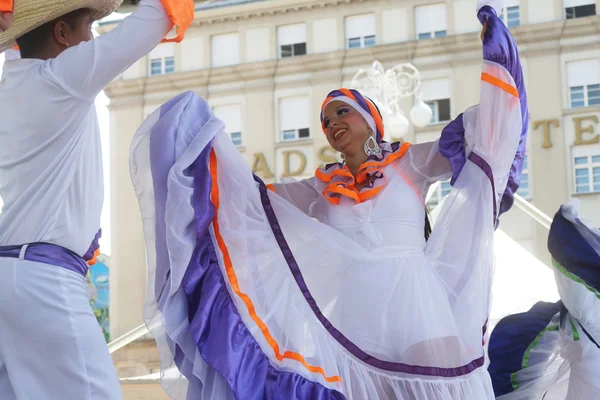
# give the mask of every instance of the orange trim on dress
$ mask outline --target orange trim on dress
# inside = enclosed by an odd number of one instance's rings
[[[87,262],[88,266],[90,266],[90,267],[94,265],[98,262],[98,258],[100,255],[101,254],[100,249],[96,249],[94,253],[92,258],[88,261]]]
[[[323,368],[308,364],[303,356],[294,352],[286,351],[281,355],[279,345],[270,333],[269,329],[256,313],[256,310],[250,297],[241,291],[229,252],[221,234],[218,215],[220,200],[219,196],[218,179],[217,158],[214,149],[210,153],[209,167],[212,180],[211,200],[215,208],[215,215],[213,221],[214,235],[222,255],[228,281],[233,291],[244,303],[251,318],[261,331],[266,341],[273,350],[277,360],[291,359],[299,362],[310,372],[322,375],[327,382],[341,382],[341,376],[326,376]]]
[[[518,89],[502,80],[487,73],[482,73],[481,80],[495,86],[512,95],[519,98],[519,94]]]
[[[183,40],[185,33],[195,19],[195,6],[193,0],[161,0],[162,3],[176,29],[177,37],[170,39],[163,39],[163,42],[180,42]]]
[[[331,204],[338,205],[340,201],[340,196],[345,196],[353,200],[357,203],[361,203],[375,197],[383,188],[385,184],[385,175],[382,170],[386,166],[392,163],[406,154],[412,144],[405,142],[398,150],[388,155],[381,161],[368,161],[362,164],[358,171],[356,180],[346,165],[338,169],[334,169],[329,172],[321,168],[317,169],[315,173],[316,178],[323,182],[328,184],[322,192],[323,197],[328,200]],[[383,184],[377,187],[366,189],[359,192],[356,188],[356,182],[361,183],[365,182],[369,174],[372,174],[379,171],[383,176]],[[332,181],[337,176],[345,177],[348,181]]]

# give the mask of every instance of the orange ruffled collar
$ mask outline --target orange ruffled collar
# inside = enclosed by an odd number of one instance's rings
[[[342,196],[348,197],[357,203],[361,203],[376,196],[383,188],[386,182],[385,174],[383,168],[403,156],[412,144],[406,143],[401,144],[400,142],[390,143],[383,142],[380,145],[382,151],[379,156],[370,156],[360,167],[357,174],[356,179],[345,164],[339,163],[329,164],[323,168],[318,168],[315,173],[316,178],[327,184],[322,193],[323,197],[333,204],[338,205]],[[367,184],[361,191],[357,191],[356,184],[362,184],[367,182]]]

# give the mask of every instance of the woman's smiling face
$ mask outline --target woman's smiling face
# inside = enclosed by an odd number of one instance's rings
[[[364,144],[371,134],[367,123],[361,114],[351,106],[342,101],[332,101],[325,107],[323,123],[327,139],[332,148],[347,156],[353,155],[363,150]]]

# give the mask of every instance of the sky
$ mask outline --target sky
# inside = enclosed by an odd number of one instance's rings
[[[104,168],[104,205],[101,220],[101,225],[103,232],[103,237],[100,244],[102,253],[109,255],[111,254],[110,237],[110,164],[110,123],[108,107],[109,100],[103,91],[96,99],[96,105],[101,133]],[[0,53],[0,75],[4,62],[4,53]],[[0,210],[3,204],[1,197],[0,199]]]

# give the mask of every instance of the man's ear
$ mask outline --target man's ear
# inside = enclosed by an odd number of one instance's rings
[[[54,25],[53,34],[55,41],[66,48],[70,47],[69,42],[69,28],[67,24],[63,21],[59,21]]]

